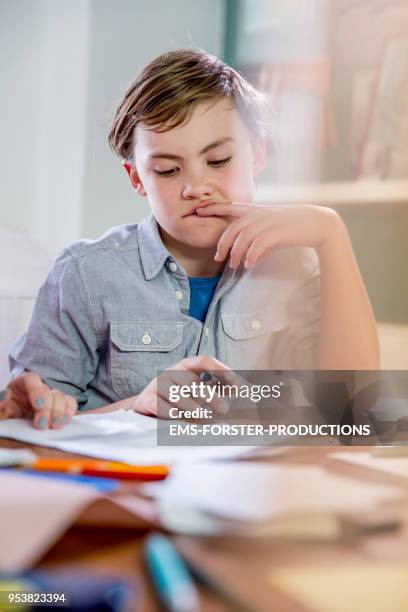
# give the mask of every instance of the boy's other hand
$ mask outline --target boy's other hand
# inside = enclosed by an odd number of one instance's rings
[[[330,208],[312,205],[260,205],[231,202],[211,204],[196,211],[199,216],[220,216],[230,218],[230,223],[219,239],[215,260],[223,262],[230,253],[230,268],[237,269],[242,261],[246,269],[252,269],[261,258],[270,254],[273,249],[295,246],[305,246],[319,249],[334,234],[344,230],[344,226],[338,214]]]
[[[202,382],[199,375],[206,370],[215,373],[216,380],[226,385],[238,384],[231,369],[215,358],[203,355],[184,359],[167,369],[158,377],[152,380],[150,384],[135,398],[132,407],[134,411],[143,414],[157,416],[163,418],[169,418],[169,409],[174,408],[181,410],[193,410],[203,405],[211,409],[216,413],[222,415],[228,411],[228,405],[226,401],[214,394],[213,400],[207,403],[205,399],[189,397],[180,399],[176,402],[170,402],[170,387],[189,385]]]
[[[73,397],[66,395],[59,391],[50,389],[37,374],[30,372],[20,375],[8,384],[6,399],[0,402],[0,419],[15,418],[23,418],[32,419],[34,427],[44,430],[48,428],[59,429],[70,422],[77,409],[77,402]]]

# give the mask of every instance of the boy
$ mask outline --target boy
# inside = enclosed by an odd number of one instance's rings
[[[165,397],[158,397],[157,369],[188,370],[193,381],[202,370],[248,369],[379,369],[378,344],[374,319],[344,225],[334,210],[313,206],[257,206],[252,203],[255,179],[266,162],[260,96],[238,73],[213,56],[196,50],[175,50],[158,57],[146,67],[125,94],[115,114],[109,142],[122,161],[136,192],[149,198],[153,214],[138,225],[115,227],[97,241],[81,241],[67,248],[59,258],[39,294],[28,332],[17,344],[11,356],[13,376],[24,370],[37,371],[47,385],[77,398],[80,408],[93,408],[115,402],[108,410],[124,405],[145,414],[157,414],[158,405],[166,407]],[[191,398],[182,407],[193,407]]]

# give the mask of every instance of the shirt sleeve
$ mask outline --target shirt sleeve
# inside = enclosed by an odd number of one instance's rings
[[[76,398],[81,407],[87,403],[86,389],[95,376],[99,359],[99,343],[93,320],[91,306],[78,259],[73,256],[70,251],[64,251],[57,260],[38,295],[31,320],[27,332],[18,339],[9,356],[11,374],[13,378],[25,371],[35,371],[46,384]]]
[[[317,369],[318,365],[318,356],[320,337],[321,313],[320,269],[316,256],[315,265],[308,273],[288,300],[287,306],[288,324],[284,334],[283,350],[292,369],[303,370]]]

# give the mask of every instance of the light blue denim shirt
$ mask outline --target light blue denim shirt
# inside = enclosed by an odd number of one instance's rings
[[[319,336],[319,278],[316,254],[310,249],[287,249],[278,251],[249,273],[241,268],[235,273],[226,265],[203,324],[189,315],[190,288],[186,272],[164,246],[154,217],[150,216],[140,224],[114,227],[98,240],[82,240],[65,249],[59,257],[39,293],[28,330],[17,342],[9,358],[13,378],[24,370],[36,371],[48,385],[76,397],[83,408],[93,408],[140,393],[158,372],[185,358],[201,354],[213,356],[235,369],[294,369],[314,366]]]

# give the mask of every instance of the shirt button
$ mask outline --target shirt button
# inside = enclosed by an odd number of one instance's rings
[[[169,269],[173,272],[176,272],[177,270],[177,265],[173,262],[172,261],[169,265]]]
[[[152,339],[150,335],[149,335],[147,331],[143,336],[142,339],[142,343],[146,345],[149,345],[151,343]]]
[[[206,327],[204,329],[204,334],[207,338],[209,335],[209,329],[210,328]]]
[[[256,330],[260,329],[261,325],[260,321],[256,320],[253,320],[251,323],[251,325],[252,329]]]
[[[176,291],[175,294],[177,298],[180,302],[181,299],[182,301],[183,295],[181,291]]]

